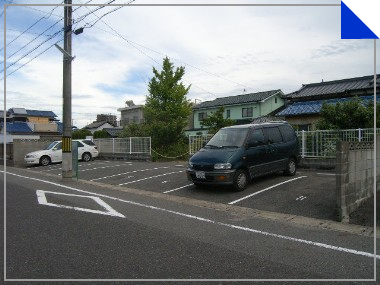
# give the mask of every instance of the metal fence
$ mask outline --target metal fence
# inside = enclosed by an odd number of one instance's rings
[[[202,148],[208,141],[212,138],[213,134],[204,134],[202,135],[190,135],[189,138],[189,154],[192,155]]]
[[[374,142],[375,129],[351,129],[349,130],[328,130],[308,131],[304,131],[296,132],[300,143],[301,157],[336,157],[336,146],[338,141],[359,142]],[[380,134],[380,129],[376,129],[376,134]]]
[[[94,139],[94,143],[95,143],[98,149],[99,153],[114,154],[147,154],[151,155],[151,137],[129,137],[127,138],[122,138],[100,139]]]
[[[374,129],[353,129],[349,130],[330,130],[308,131],[301,131],[296,133],[299,139],[300,147],[300,152],[302,157],[335,157],[336,153],[336,145],[338,141],[361,142],[374,142]],[[189,136],[189,154],[192,155],[200,149],[206,143],[211,139],[212,135],[193,135]],[[376,134],[380,134],[380,129],[376,129]]]

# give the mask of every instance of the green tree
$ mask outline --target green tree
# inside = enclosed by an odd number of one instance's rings
[[[223,113],[224,115],[224,107],[219,107],[218,109],[209,116],[201,121],[201,125],[204,127],[208,128],[210,133],[215,133],[221,128],[235,124],[234,120],[228,118],[224,118]]]
[[[174,66],[166,56],[163,60],[162,70],[158,72],[157,68],[153,68],[154,75],[148,85],[148,90],[149,94],[146,98],[146,104],[144,108],[144,115],[145,123],[148,127],[149,132],[152,138],[152,144],[155,146],[165,146],[174,144],[181,139],[184,129],[188,123],[189,117],[192,111],[190,103],[186,96],[191,86],[186,87],[181,81],[185,73],[185,68],[181,66],[176,68]]]
[[[124,127],[122,131],[119,135],[119,137],[149,137],[150,135],[148,127],[148,125],[144,124],[139,124],[133,123],[125,126]]]
[[[95,131],[93,135],[94,139],[101,138],[109,138],[111,137],[107,131],[103,130],[97,130],[99,131]]]
[[[75,130],[72,134],[72,139],[85,139],[87,135],[88,136],[92,136],[92,134],[89,130],[85,129],[78,129],[80,130]]]
[[[323,104],[320,112],[321,118],[317,124],[317,129],[345,129],[368,128],[373,128],[374,117],[374,113],[373,102],[366,102],[359,98],[357,96],[351,100],[335,103],[337,104],[329,104],[325,103]]]

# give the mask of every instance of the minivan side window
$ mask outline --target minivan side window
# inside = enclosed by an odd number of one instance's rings
[[[270,144],[282,142],[282,137],[280,131],[278,127],[271,127],[267,128],[264,128],[264,133],[268,140],[269,145]]]
[[[248,142],[248,146],[251,147],[263,145],[265,142],[264,135],[262,129],[254,129],[251,133]]]
[[[296,139],[296,135],[292,127],[288,125],[282,125],[280,126],[279,126],[282,136],[285,142],[294,141]]]

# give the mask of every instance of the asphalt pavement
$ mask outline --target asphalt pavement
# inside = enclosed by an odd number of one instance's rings
[[[363,279],[370,280],[374,277],[373,230],[369,227],[341,224],[334,221],[331,208],[319,215],[317,210],[322,194],[331,195],[329,189],[335,179],[333,173],[301,171],[294,177],[287,177],[279,174],[263,177],[253,182],[245,191],[237,193],[227,188],[198,188],[187,181],[185,173],[186,165],[180,162],[162,163],[111,161],[97,160],[89,163],[80,163],[79,179],[68,182],[61,179],[61,164],[55,164],[48,167],[35,167],[22,169],[7,167],[6,184],[6,219],[5,278],[14,282],[33,279],[37,281],[76,280],[101,280],[145,281],[149,279],[163,281],[189,281],[211,279],[228,282],[239,280],[285,280]],[[271,207],[278,209],[275,213]],[[380,259],[378,252],[375,258]]]

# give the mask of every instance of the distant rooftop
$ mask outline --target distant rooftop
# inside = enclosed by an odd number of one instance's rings
[[[58,116],[53,112],[51,111],[33,110],[30,110],[23,108],[12,108],[8,110],[11,115],[33,116],[34,117],[43,117],[54,118]]]
[[[296,102],[288,106],[284,109],[275,115],[280,116],[291,116],[304,115],[319,114],[322,107],[323,103],[331,104],[335,104],[339,102],[345,102],[354,99],[352,97],[348,98],[342,98],[326,100],[306,101],[300,102]],[[373,96],[362,96],[358,98],[360,98],[364,100],[365,101],[373,100]],[[377,100],[380,100],[380,94],[378,97],[377,95]]]
[[[283,96],[283,92],[279,89],[275,90],[268,91],[255,93],[244,94],[235,96],[223,97],[214,99],[216,100],[210,101],[206,101],[199,104],[193,107],[193,109],[201,109],[206,108],[223,106],[230,105],[242,104],[263,101],[274,95],[278,94],[282,96]]]
[[[33,133],[33,132],[26,122],[16,122],[12,123],[8,122],[6,124],[6,132],[9,133]],[[0,128],[2,129],[4,128],[4,124],[2,121],[0,124]]]
[[[304,84],[299,90],[292,93],[286,95],[287,98],[292,99],[313,97],[316,96],[336,94],[346,94],[351,91],[358,90],[373,89],[374,85],[374,75],[368,76],[360,77],[338,80],[315,83],[308,84]],[[376,79],[376,85],[380,87],[380,74],[377,74]]]

